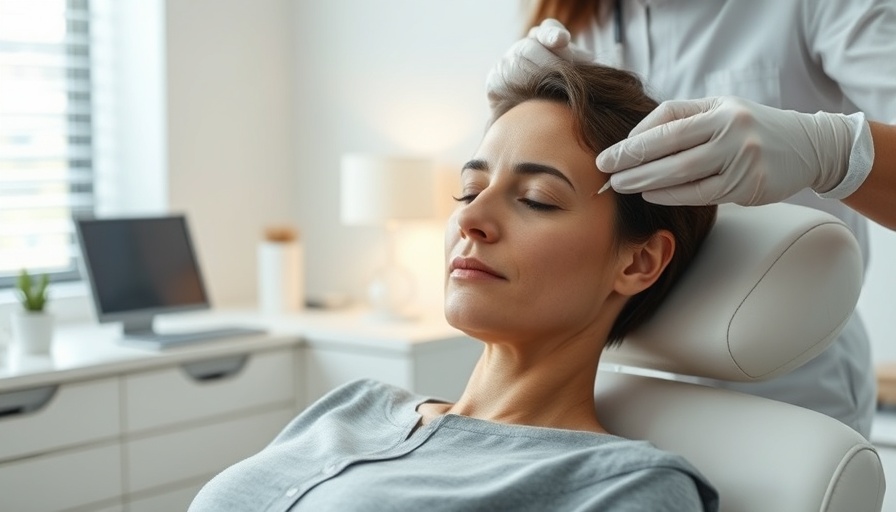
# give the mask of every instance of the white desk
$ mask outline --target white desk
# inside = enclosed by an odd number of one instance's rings
[[[4,509],[20,511],[35,510],[157,511],[185,509],[199,487],[220,470],[262,448],[303,406],[340,384],[362,377],[374,378],[426,394],[452,399],[458,397],[481,350],[480,344],[453,330],[440,317],[411,323],[389,324],[368,321],[363,312],[315,312],[267,318],[251,311],[224,311],[160,318],[157,330],[188,330],[233,325],[266,327],[267,335],[224,339],[158,352],[118,345],[119,326],[75,325],[58,329],[50,357],[12,355],[0,372],[0,494]]]

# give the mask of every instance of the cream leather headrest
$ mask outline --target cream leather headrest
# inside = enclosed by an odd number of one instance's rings
[[[858,243],[846,225],[833,216],[813,209],[787,204],[776,204],[758,207],[720,206],[717,221],[692,265],[651,320],[626,338],[620,347],[606,350],[601,361],[698,376],[739,381],[762,380],[786,373],[810,360],[830,345],[851,315],[857,303],[863,279],[862,257]]]

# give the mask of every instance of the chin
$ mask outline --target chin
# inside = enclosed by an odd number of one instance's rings
[[[446,293],[444,304],[444,312],[447,322],[453,327],[465,332],[474,324],[478,322],[483,315],[488,316],[478,302],[475,297],[470,297],[468,294],[456,292],[450,293]]]
[[[497,333],[504,333],[513,329],[512,319],[506,318],[507,310],[499,305],[497,301],[490,301],[467,294],[454,292],[456,293],[446,294],[444,305],[444,315],[448,324],[470,336],[481,340]]]
[[[468,316],[466,312],[469,308],[467,304],[464,304],[464,301],[459,299],[455,294],[446,294],[444,301],[444,315],[447,323],[453,327],[463,331],[464,319]]]

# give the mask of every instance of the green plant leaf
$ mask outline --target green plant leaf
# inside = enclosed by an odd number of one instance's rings
[[[48,299],[49,275],[43,274],[38,283],[34,283],[33,279],[26,269],[22,269],[17,281],[16,293],[23,306],[27,311],[38,312],[43,311]]]

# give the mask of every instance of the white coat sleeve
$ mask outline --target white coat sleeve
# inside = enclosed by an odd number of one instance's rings
[[[820,64],[825,74],[836,82],[850,101],[871,120],[892,124],[896,124],[896,3],[891,0],[802,0],[802,28],[811,58]]]

